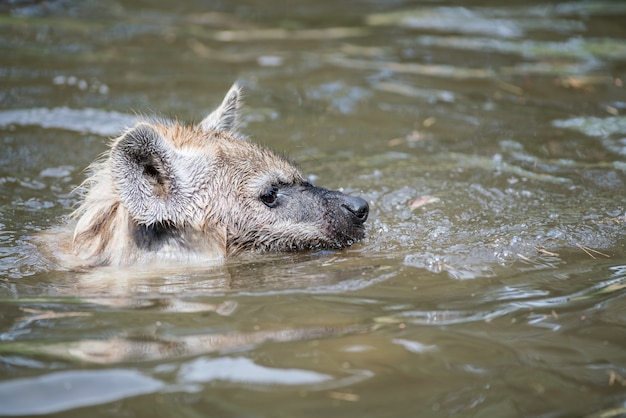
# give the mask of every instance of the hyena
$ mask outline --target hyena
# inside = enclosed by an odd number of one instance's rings
[[[69,249],[74,266],[88,267],[108,265],[120,266],[155,262],[220,260],[244,252],[284,251],[321,248],[336,249],[348,246],[364,237],[364,224],[369,214],[366,200],[312,185],[294,165],[285,158],[249,141],[236,131],[237,117],[240,104],[240,90],[236,84],[229,91],[220,106],[195,126],[187,126],[175,121],[148,120],[137,124],[112,141],[109,151],[101,159],[90,166],[92,174],[81,187],[84,199],[72,216],[75,226]]]

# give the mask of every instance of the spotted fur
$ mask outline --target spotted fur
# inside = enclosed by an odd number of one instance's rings
[[[247,251],[277,251],[324,248],[343,248],[363,238],[368,209],[364,200],[314,186],[308,182],[296,167],[285,158],[244,139],[236,130],[240,91],[236,85],[230,89],[221,105],[196,126],[187,126],[177,122],[142,121],[112,141],[110,149],[101,160],[91,165],[91,175],[81,187],[85,198],[71,217],[76,221],[69,249],[75,264],[80,266],[121,265],[157,262],[219,260]]]

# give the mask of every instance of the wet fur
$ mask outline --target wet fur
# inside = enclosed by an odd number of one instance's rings
[[[362,238],[367,206],[364,201],[311,185],[288,160],[246,140],[236,130],[236,115],[239,104],[239,89],[234,85],[226,96],[221,106],[196,126],[186,126],[178,122],[142,122],[112,141],[110,150],[90,167],[91,175],[81,187],[83,201],[72,215],[75,225],[65,262],[82,267],[177,261],[218,261],[244,251],[277,251],[314,248],[342,248]],[[273,208],[264,203],[261,197],[275,190],[280,204]]]

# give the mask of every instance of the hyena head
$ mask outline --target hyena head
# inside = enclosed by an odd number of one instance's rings
[[[85,184],[85,200],[74,215],[78,219],[73,240],[74,253],[89,265],[122,264],[153,260],[221,258],[246,251],[272,251],[346,247],[362,238],[369,205],[362,199],[312,185],[288,160],[246,140],[235,131],[240,92],[236,84],[230,90],[219,107],[196,126],[184,126],[176,122],[143,122],[128,130],[115,140],[102,161],[94,164],[92,177]]]

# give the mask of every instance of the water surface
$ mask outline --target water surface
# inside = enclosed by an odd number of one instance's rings
[[[0,8],[0,416],[95,416],[440,417],[626,417],[626,198],[626,5],[616,1],[576,1],[554,4],[531,1],[450,3],[443,1],[337,2],[300,0],[286,5],[261,2],[61,1],[11,1]],[[216,268],[175,268],[137,273],[108,269],[90,273],[60,271],[37,250],[36,235],[61,224],[79,199],[73,190],[85,178],[84,168],[107,148],[107,141],[144,114],[200,122],[236,80],[244,87],[245,101],[241,130],[255,141],[291,156],[317,184],[362,196],[371,206],[366,240],[346,250],[243,256]]]

